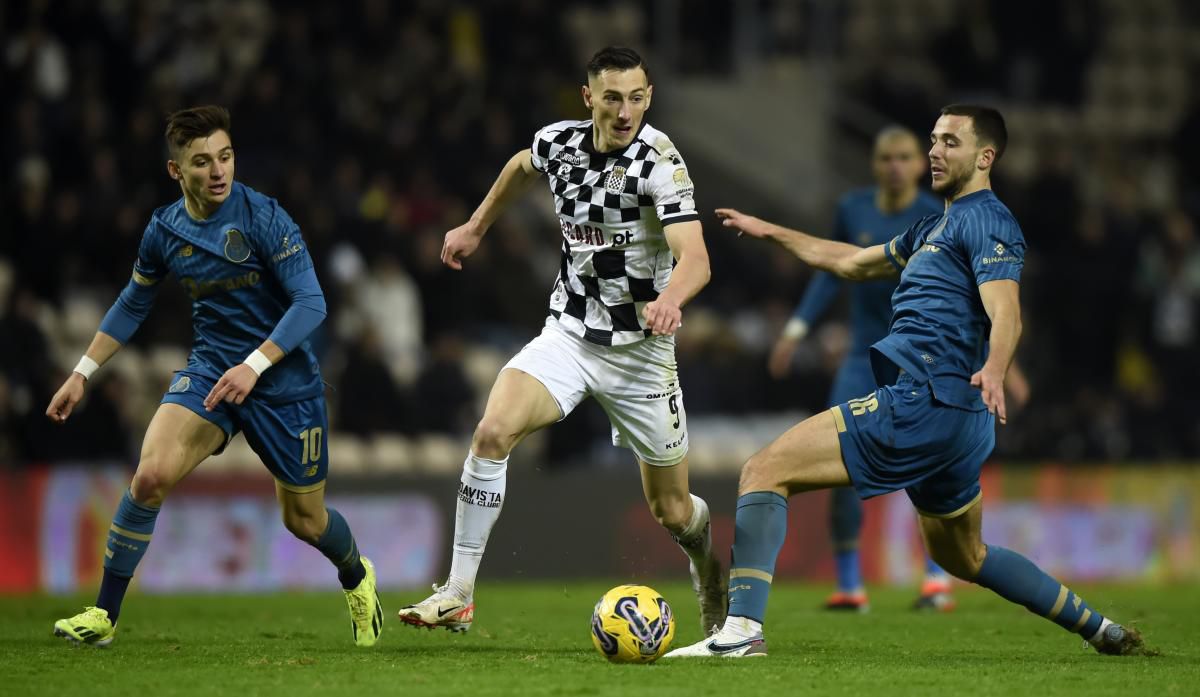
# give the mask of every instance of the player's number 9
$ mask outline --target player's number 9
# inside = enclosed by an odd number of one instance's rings
[[[678,408],[677,395],[671,395],[668,401],[669,412],[676,417],[672,427],[676,429],[680,427],[679,409]]]

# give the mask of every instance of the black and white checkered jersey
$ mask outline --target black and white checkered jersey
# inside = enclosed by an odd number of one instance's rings
[[[560,121],[539,130],[532,145],[532,166],[547,175],[564,239],[560,272],[550,299],[550,312],[565,329],[599,345],[626,345],[652,335],[641,313],[645,303],[655,300],[669,282],[674,261],[663,231],[665,225],[698,220],[692,183],[681,156],[665,134],[644,123],[629,146],[605,154],[594,150],[591,121]]]

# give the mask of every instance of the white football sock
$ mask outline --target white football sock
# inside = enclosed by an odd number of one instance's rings
[[[693,513],[686,527],[677,535],[672,536],[697,568],[701,568],[711,555],[711,537],[709,509],[705,501],[692,493],[690,496],[693,504]]]
[[[1101,642],[1104,635],[1104,631],[1113,623],[1108,618],[1104,618],[1100,626],[1097,631],[1092,637],[1088,639],[1089,643],[1093,645],[1097,645]]]
[[[760,638],[762,635],[762,623],[745,617],[735,616],[728,616],[721,631],[721,633],[727,636],[731,635],[739,639],[749,639]]]
[[[475,581],[489,535],[500,514],[506,486],[507,457],[502,460],[491,460],[469,453],[464,463],[464,470],[460,482],[456,511],[452,566],[447,584],[452,592],[466,600],[472,599]]]

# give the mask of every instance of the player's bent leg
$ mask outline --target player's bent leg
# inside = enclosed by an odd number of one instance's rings
[[[958,577],[990,589],[1002,597],[1052,621],[1066,629],[1081,636],[1101,653],[1125,655],[1147,653],[1139,633],[1115,623],[1092,610],[1084,600],[1022,555],[1001,547],[985,545],[981,540],[982,520],[982,503],[977,499],[967,510],[940,517],[922,513],[920,517],[920,527],[930,555],[945,570]]]
[[[295,536],[313,546],[334,564],[349,607],[353,638],[358,646],[369,647],[376,643],[382,631],[383,621],[382,607],[377,594],[377,579],[373,564],[368,558],[360,554],[348,524],[338,510],[325,507],[323,488],[307,491],[293,491],[277,480],[276,492],[285,525]]]
[[[74,642],[103,647],[112,642],[123,599],[134,572],[149,544],[160,505],[170,490],[202,461],[224,444],[227,435],[223,429],[183,406],[168,403],[160,406],[147,429],[138,466],[129,488],[122,497],[108,534],[102,582],[96,605],[72,617],[59,620],[54,624],[54,634]]]
[[[490,533],[500,514],[505,494],[508,454],[524,437],[560,419],[563,415],[556,401],[542,382],[522,370],[506,367],[499,375],[489,396],[485,412],[473,435],[471,449],[465,461],[458,493],[451,571],[447,582],[440,586],[435,584],[432,596],[399,610],[399,618],[407,624],[420,627],[443,627],[454,632],[466,632],[472,624],[475,606],[473,600],[474,585]]]
[[[689,571],[700,608],[701,631],[707,634],[717,631],[724,622],[728,603],[728,577],[712,548],[710,515],[707,503],[701,498],[689,493],[688,480],[688,463],[685,455],[677,464],[666,466],[654,465],[638,459],[644,494],[652,514],[659,523],[665,527],[689,558]]]
[[[707,640],[667,653],[668,657],[726,656],[733,657],[766,655],[762,627],[776,559],[784,541],[787,525],[787,496],[797,492],[850,484],[849,476],[842,461],[837,425],[831,412],[826,411],[809,418],[791,429],[751,458],[743,468],[735,521],[735,536],[731,559],[728,615],[722,629]]]

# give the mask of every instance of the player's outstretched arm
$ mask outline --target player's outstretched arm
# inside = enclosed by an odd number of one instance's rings
[[[664,226],[664,234],[677,264],[673,270],[668,286],[655,300],[646,304],[642,312],[654,335],[672,335],[681,325],[682,306],[692,299],[709,281],[711,276],[709,257],[703,237],[702,225],[697,221],[693,220]]]
[[[106,333],[98,331],[79,363],[53,397],[46,411],[46,417],[57,423],[64,423],[81,400],[84,394],[86,384],[92,373],[113,356],[121,347],[121,343]]]
[[[531,149],[525,149],[515,154],[506,164],[486,196],[466,223],[449,231],[446,235],[441,253],[441,262],[456,270],[462,270],[462,260],[471,255],[478,246],[483,236],[499,216],[520,197],[541,174],[533,165]]]
[[[896,275],[896,269],[887,258],[882,244],[866,248],[844,242],[821,238],[771,223],[730,208],[718,208],[716,213],[724,226],[738,231],[739,236],[746,235],[775,242],[812,267],[826,271],[845,279],[859,281],[892,277]]]
[[[991,331],[989,337],[989,356],[982,369],[972,376],[971,384],[982,390],[982,398],[989,411],[997,416],[1001,424],[1006,424],[1007,418],[1004,389],[1005,376],[1013,359],[1022,328],[1019,300],[1019,285],[1015,280],[1003,279],[983,283],[978,286],[981,299],[991,323]]]

